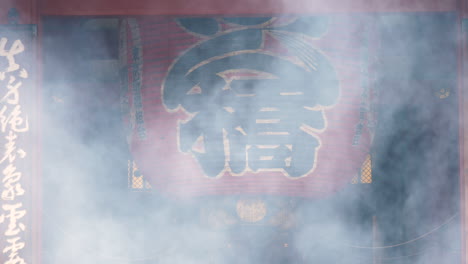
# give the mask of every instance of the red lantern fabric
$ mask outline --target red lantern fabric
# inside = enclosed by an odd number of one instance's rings
[[[369,152],[375,120],[372,104],[375,77],[372,66],[375,62],[376,36],[370,16],[336,16],[222,17],[173,17],[169,16],[128,18],[121,21],[121,44],[122,107],[131,152],[141,172],[156,191],[171,195],[188,197],[209,195],[266,194],[318,198],[330,195],[345,187],[360,171],[361,166]]]

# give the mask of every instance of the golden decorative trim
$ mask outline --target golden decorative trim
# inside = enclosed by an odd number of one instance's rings
[[[262,201],[258,199],[242,199],[237,201],[236,210],[239,217],[242,221],[251,223],[258,222],[262,220],[263,220],[267,213],[267,209],[266,204]]]
[[[143,190],[152,189],[151,185],[145,180],[144,176],[139,173],[138,168],[135,162],[136,161],[128,160],[128,170],[129,188],[136,190]]]
[[[372,183],[372,165],[371,156],[369,155],[367,155],[366,159],[363,164],[361,168],[361,183],[365,184],[369,184]]]

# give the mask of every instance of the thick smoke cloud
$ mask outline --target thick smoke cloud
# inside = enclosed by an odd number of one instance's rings
[[[127,162],[131,159],[120,115],[118,53],[118,19],[46,18],[44,22],[44,154],[43,263],[234,263],[239,264],[270,263],[456,263],[460,257],[460,231],[458,181],[458,107],[455,16],[450,14],[377,14],[365,18],[377,25],[380,44],[375,66],[378,76],[376,80],[378,122],[371,152],[373,160],[373,184],[352,184],[334,196],[316,200],[282,197],[261,196],[270,204],[280,204],[279,208],[287,208],[295,227],[287,228],[244,223],[234,216],[223,215],[228,225],[218,225],[203,218],[203,211],[215,212],[217,208],[235,208],[237,197],[207,197],[185,200],[179,200],[153,193],[135,192],[128,189]]]

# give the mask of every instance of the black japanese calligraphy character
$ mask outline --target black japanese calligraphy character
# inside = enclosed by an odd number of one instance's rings
[[[299,63],[267,53],[259,51],[262,43],[262,29],[246,29],[225,34],[206,41],[186,52],[174,65],[166,78],[163,97],[164,103],[168,109],[174,110],[181,106],[186,111],[193,114],[191,118],[179,124],[179,135],[180,151],[191,152],[199,162],[206,175],[213,177],[217,176],[227,169],[237,175],[249,170],[256,172],[262,170],[279,170],[291,177],[300,177],[305,175],[315,167],[316,152],[321,144],[317,133],[327,127],[324,117],[324,107],[333,105],[337,101],[339,87],[334,68],[322,54],[314,52],[313,67],[304,66]],[[191,149],[201,137],[203,141],[204,151],[198,152]]]

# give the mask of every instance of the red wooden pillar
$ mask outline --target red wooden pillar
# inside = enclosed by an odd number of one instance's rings
[[[460,120],[460,176],[461,198],[461,224],[462,236],[461,255],[462,263],[467,263],[468,259],[468,245],[467,241],[468,229],[468,211],[467,209],[468,203],[468,153],[468,85],[467,78],[468,70],[467,65],[468,59],[467,34],[468,8],[468,0],[460,0],[458,4],[459,18],[459,26],[458,30],[459,34],[459,43],[458,76],[459,76],[458,80],[460,96],[460,114],[459,112]]]

